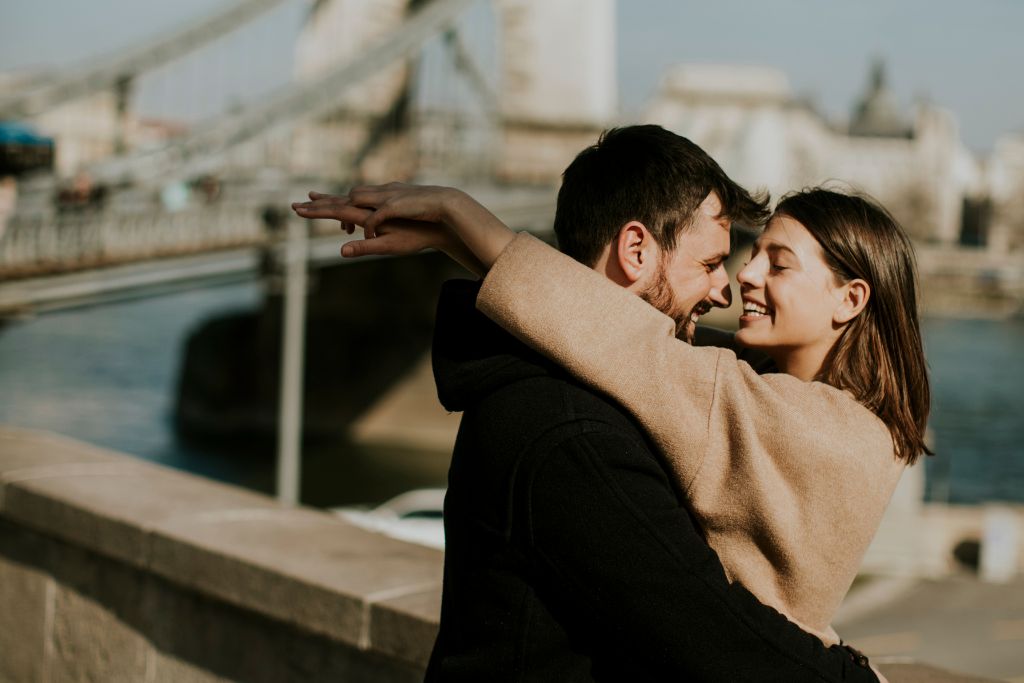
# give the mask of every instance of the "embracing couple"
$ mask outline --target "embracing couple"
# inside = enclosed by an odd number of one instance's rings
[[[876,681],[866,658],[840,640],[830,626],[904,468],[923,453],[929,393],[918,320],[913,249],[905,233],[884,209],[864,198],[818,188],[788,195],[769,213],[766,202],[740,187],[697,145],[655,125],[609,130],[565,170],[554,225],[561,253],[527,234],[516,234],[458,189],[394,184],[353,189],[346,197],[316,194],[292,207],[303,217],[338,219],[348,232],[361,225],[366,239],[345,244],[343,255],[406,254],[436,247],[483,277],[482,282],[449,281],[439,303],[433,362],[439,396],[447,409],[464,412],[451,464],[445,508],[446,554],[440,630],[427,673],[427,681]],[[701,314],[733,297],[724,264],[730,249],[730,224],[763,225],[736,283],[744,307],[735,336],[695,327]]]

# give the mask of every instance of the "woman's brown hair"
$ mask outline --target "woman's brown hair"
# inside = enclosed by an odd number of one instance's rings
[[[826,262],[841,283],[860,278],[869,284],[870,296],[864,310],[848,324],[831,350],[817,379],[837,388],[848,391],[862,404],[877,415],[889,428],[897,457],[912,465],[922,452],[931,454],[924,440],[930,405],[930,389],[920,332],[918,309],[916,262],[912,244],[898,222],[880,205],[866,197],[846,194],[822,188],[814,188],[786,196],[778,204],[775,212],[800,222],[820,244]]]

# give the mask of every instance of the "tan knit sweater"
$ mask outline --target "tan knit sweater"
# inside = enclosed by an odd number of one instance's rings
[[[621,403],[639,420],[658,446],[729,577],[828,643],[834,642],[829,625],[856,572],[904,467],[895,455],[888,427],[847,393],[818,382],[805,382],[785,374],[758,375],[728,350],[710,347],[696,348],[674,338],[674,321],[609,280],[528,235],[520,235],[507,247],[486,278],[476,303],[481,311],[534,348],[567,368],[572,374]]]

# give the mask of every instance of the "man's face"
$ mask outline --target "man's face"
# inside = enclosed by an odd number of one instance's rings
[[[659,266],[650,283],[639,295],[649,303],[676,321],[677,335],[688,342],[692,342],[697,320],[713,306],[727,307],[732,299],[724,263],[730,247],[729,221],[719,217],[722,207],[718,196],[712,191],[698,208],[691,227],[678,236],[675,250],[661,253]]]

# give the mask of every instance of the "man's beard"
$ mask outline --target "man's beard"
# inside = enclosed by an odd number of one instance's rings
[[[676,336],[681,338],[688,343],[692,343],[695,329],[695,325],[690,324],[690,317],[693,309],[687,310],[678,302],[668,281],[663,261],[659,266],[651,285],[639,293],[640,297],[652,306],[674,320],[676,324]]]

